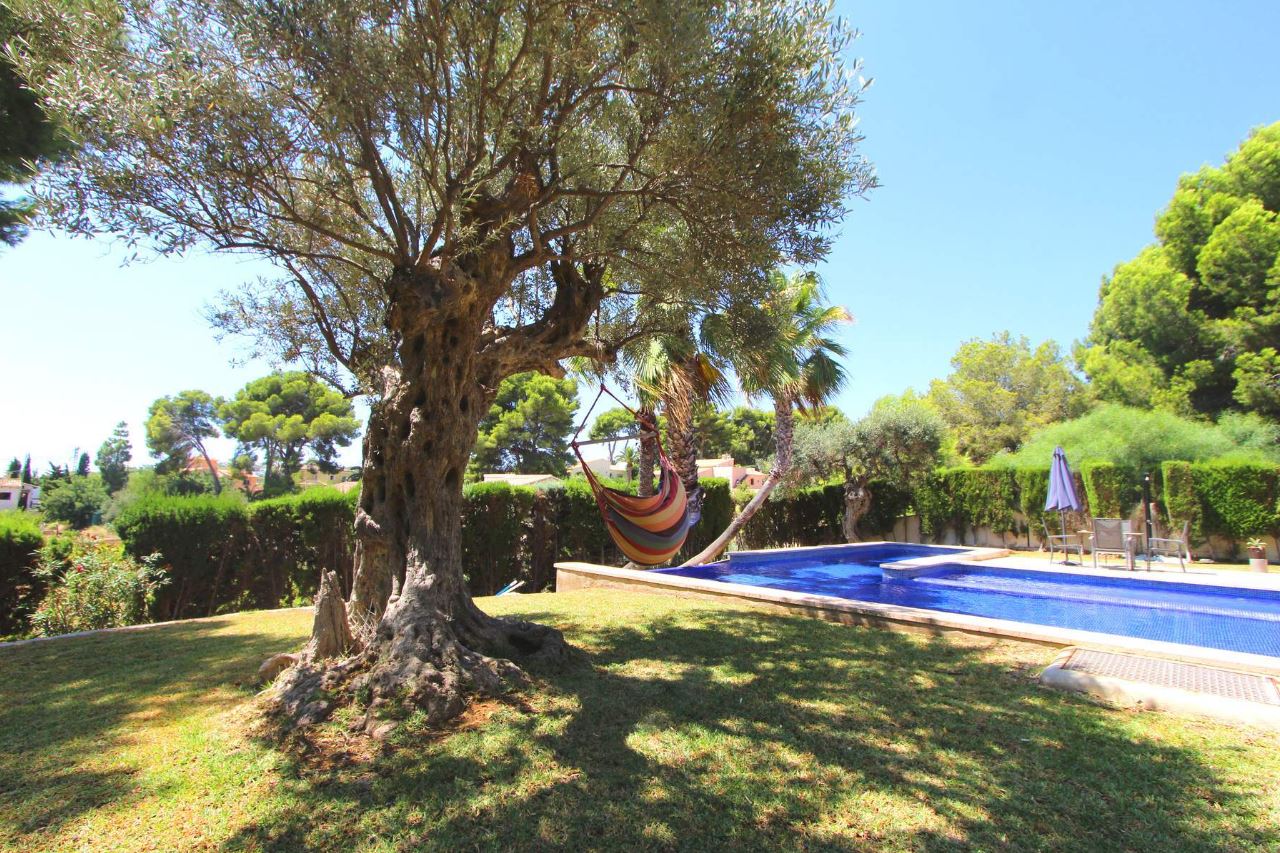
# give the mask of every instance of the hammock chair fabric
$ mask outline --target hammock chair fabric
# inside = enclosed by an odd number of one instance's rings
[[[571,445],[580,462],[585,476],[598,504],[603,519],[613,541],[628,559],[639,565],[654,566],[669,562],[683,546],[690,527],[689,504],[683,482],[658,443],[658,457],[661,474],[656,494],[644,497],[629,494],[609,487],[600,482],[580,452],[576,439]],[[644,423],[636,413],[631,411],[643,428],[651,429],[654,425]],[[609,393],[602,385],[600,393]],[[587,414],[595,407],[594,401]]]

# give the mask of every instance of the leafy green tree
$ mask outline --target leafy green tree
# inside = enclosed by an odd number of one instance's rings
[[[697,407],[694,418],[694,436],[697,458],[704,459],[732,456],[738,464],[754,465],[770,456],[774,450],[774,413],[743,406],[728,411],[709,405]],[[798,416],[804,418],[806,414],[802,413]]]
[[[218,416],[221,400],[199,390],[189,390],[157,399],[150,408],[145,427],[147,446],[152,456],[161,460],[157,467],[160,473],[184,472],[194,453],[204,460],[206,469],[213,480],[215,494],[222,492],[218,469],[207,450],[206,441],[219,436]]]
[[[364,447],[365,470],[356,522],[360,556],[348,609],[322,590],[306,664],[290,676],[297,693],[309,693],[320,660],[357,648],[373,700],[417,701],[434,722],[465,708],[464,689],[495,693],[511,668],[485,655],[562,654],[563,637],[548,628],[487,617],[466,597],[461,552],[462,484],[478,426],[506,376],[529,371],[556,372],[575,354],[612,362],[620,346],[647,333],[651,311],[678,304],[691,317],[766,293],[763,270],[820,262],[849,200],[875,185],[854,115],[862,87],[844,52],[853,33],[821,3],[745,4],[679,0],[611,4],[537,1],[433,4],[372,0],[355,8],[335,2],[179,4],[125,0],[93,15],[63,15],[46,0],[6,0],[31,29],[15,58],[20,71],[85,147],[40,179],[55,224],[77,233],[111,231],[165,252],[203,246],[267,257],[281,272],[229,297],[215,317],[224,331],[252,335],[261,351],[330,375],[347,371],[374,401]]]
[[[571,459],[568,444],[575,425],[574,417],[578,408],[576,380],[558,379],[538,373],[523,373],[509,377],[503,382],[487,415],[480,423],[472,464],[478,472],[493,471],[531,474],[539,473],[563,476]]]
[[[638,464],[638,449],[629,443],[619,454],[620,459],[625,467],[625,481],[629,486],[636,475]]]
[[[847,541],[860,542],[859,522],[871,508],[875,496],[871,484],[878,481],[908,490],[937,464],[946,426],[939,414],[924,400],[905,396],[884,398],[876,403],[868,415],[856,422],[841,420],[817,421],[797,426],[795,449],[796,470],[800,478],[827,480],[835,476],[843,479],[845,494],[843,531]]]
[[[122,421],[117,424],[110,437],[105,440],[98,450],[95,461],[104,484],[110,494],[114,494],[124,487],[128,480],[128,464],[132,458],[132,448],[130,443],[127,423]]]
[[[39,165],[66,152],[67,140],[45,113],[36,94],[28,87],[2,49],[3,45],[21,34],[13,13],[6,4],[0,4],[0,191],[7,185],[24,184],[32,178]],[[14,198],[10,191],[0,195],[0,241],[11,246],[16,245],[26,233],[25,225],[32,213],[31,201],[21,197]]]
[[[22,464],[18,458],[14,457],[10,462],[7,469],[7,476],[12,479],[16,479],[20,477],[22,472]]]
[[[1113,404],[1102,404],[1081,418],[1047,426],[1029,437],[1017,453],[992,459],[994,465],[1020,467],[1045,467],[1050,463],[1055,446],[1062,446],[1074,465],[1088,461],[1109,462],[1135,471],[1154,471],[1165,460],[1205,461],[1225,457],[1264,462],[1280,462],[1279,427],[1254,414],[1225,413],[1219,424],[1179,416],[1164,410],[1137,409]]]
[[[774,452],[776,415],[771,411],[756,409],[740,405],[733,410],[730,420],[734,433],[734,439],[729,451],[736,461],[741,461],[745,465],[758,465]]]
[[[593,440],[599,440],[634,434],[637,430],[635,419],[632,413],[621,407],[615,407],[601,412],[592,423],[589,433],[589,438]],[[610,441],[604,445],[609,460],[611,464],[616,461],[618,452],[628,443],[624,441]]]
[[[91,464],[89,455],[86,451],[79,455],[75,472],[77,476],[85,477],[89,476]]]
[[[1280,419],[1280,355],[1274,347],[1265,347],[1256,352],[1243,352],[1237,356],[1234,377],[1236,383],[1233,393],[1234,399],[1247,410],[1265,415],[1274,419]]]
[[[1084,383],[1072,372],[1055,342],[1046,341],[1033,350],[1026,336],[1015,339],[1007,332],[1001,332],[988,341],[973,339],[963,342],[950,362],[954,371],[945,379],[932,382],[927,399],[953,431],[958,452],[975,463],[982,463],[1000,451],[1016,449],[1030,432],[1043,425],[1079,416],[1090,406]]]
[[[82,529],[95,523],[100,519],[109,497],[105,486],[99,477],[75,475],[66,480],[61,479],[41,484],[40,507],[46,519],[66,522],[76,529]]]
[[[1217,415],[1235,407],[1276,417],[1274,354],[1280,347],[1280,172],[1280,122],[1254,131],[1221,167],[1206,167],[1179,180],[1174,196],[1155,224],[1158,243],[1145,249],[1133,260],[1120,264],[1104,282],[1089,337],[1075,355],[1100,399],[1140,407],[1153,406],[1184,415]]]
[[[352,404],[340,391],[303,371],[276,372],[250,382],[233,397],[220,405],[218,411],[225,434],[238,440],[243,451],[261,450],[264,461],[264,487],[269,492],[281,492],[293,489],[293,475],[299,472],[309,449],[313,461],[326,471],[336,470],[335,458],[339,447],[349,446],[358,434],[359,422],[354,418]]]

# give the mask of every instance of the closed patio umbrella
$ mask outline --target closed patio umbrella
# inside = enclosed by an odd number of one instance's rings
[[[1053,453],[1045,511],[1055,510],[1059,512],[1063,537],[1067,535],[1066,530],[1065,515],[1068,510],[1077,511],[1082,508],[1066,458],[1064,450],[1058,445]]]

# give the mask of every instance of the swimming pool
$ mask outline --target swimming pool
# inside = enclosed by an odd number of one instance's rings
[[[835,597],[853,601],[902,606],[1271,656],[1280,658],[1280,592],[1132,578],[1117,578],[944,562],[918,577],[889,576],[880,565],[898,560],[954,554],[961,549],[879,543],[866,546],[736,554],[723,563],[658,571],[664,574]]]

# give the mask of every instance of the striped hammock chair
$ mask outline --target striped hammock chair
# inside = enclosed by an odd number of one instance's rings
[[[681,549],[692,525],[686,491],[683,482],[659,443],[657,448],[660,471],[659,486],[655,495],[643,497],[635,496],[602,484],[581,454],[579,447],[600,441],[577,442],[577,437],[586,422],[585,418],[571,444],[599,506],[602,517],[613,541],[627,558],[638,565],[655,566],[669,562]],[[608,393],[635,417],[643,432],[631,437],[657,437],[656,425],[646,421],[603,386],[587,413],[588,419],[601,394]]]

